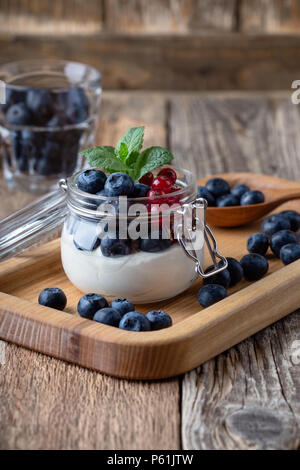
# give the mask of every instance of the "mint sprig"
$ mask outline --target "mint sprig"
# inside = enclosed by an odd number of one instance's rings
[[[119,172],[127,173],[136,182],[143,176],[156,168],[169,163],[173,160],[173,156],[171,152],[162,147],[151,147],[141,152],[143,144],[144,134],[144,127],[137,127],[129,130],[120,140],[115,148],[110,146],[98,146],[84,150],[79,154],[86,156],[90,165],[94,167],[98,167],[103,169],[110,173]]]

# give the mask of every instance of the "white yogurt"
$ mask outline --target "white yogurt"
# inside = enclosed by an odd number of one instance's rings
[[[141,251],[125,256],[114,258],[103,256],[100,247],[91,252],[78,250],[74,245],[72,236],[64,229],[62,234],[61,249],[62,263],[66,274],[72,283],[80,290],[85,293],[97,293],[107,296],[128,298],[131,302],[141,303],[154,302],[176,296],[188,288],[196,278],[195,263],[187,256],[182,248],[177,243],[168,249],[157,253],[150,253]]]

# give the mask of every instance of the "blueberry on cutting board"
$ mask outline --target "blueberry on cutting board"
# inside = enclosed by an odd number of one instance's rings
[[[122,316],[129,312],[131,312],[135,310],[135,306],[128,300],[123,298],[119,298],[114,300],[111,302],[111,308],[112,308],[119,311],[120,312]]]
[[[268,262],[262,255],[253,253],[246,255],[242,258],[240,262],[244,272],[244,276],[246,280],[251,281],[256,281],[260,279],[268,272],[269,266]]]
[[[242,280],[244,275],[243,269],[241,265],[235,258],[227,257],[228,266],[227,269],[230,275],[230,282],[229,287],[233,287],[234,286]],[[221,265],[221,262],[218,264]]]
[[[227,292],[225,288],[223,286],[215,284],[208,284],[210,285],[206,285],[199,290],[198,295],[198,300],[201,306],[205,308],[206,308],[222,300],[227,297]]]
[[[102,296],[94,293],[91,293],[84,295],[79,301],[77,306],[77,310],[80,316],[84,318],[92,319],[96,312],[104,308],[108,308],[108,303],[106,299]]]
[[[167,328],[171,326],[172,326],[172,320],[170,316],[165,312],[161,310],[154,310],[147,313],[146,317],[149,321],[151,325],[151,330],[159,330]]]
[[[288,219],[279,214],[274,214],[264,219],[261,225],[261,229],[263,233],[264,233],[269,237],[270,237],[275,233],[281,230],[287,230],[291,229],[291,225]]]
[[[263,233],[254,233],[248,238],[247,245],[247,250],[251,253],[256,253],[261,255],[265,255],[267,252],[269,245],[269,241],[267,236]]]
[[[120,312],[112,308],[103,308],[95,313],[93,320],[100,323],[115,327],[118,327],[122,316]]]
[[[67,299],[65,293],[59,288],[46,288],[41,292],[39,296],[38,301],[40,305],[48,307],[62,311],[66,307],[67,301]]]
[[[138,332],[143,331],[150,331],[151,329],[151,325],[147,317],[142,314],[138,312],[127,312],[122,318],[119,325],[119,328],[125,330]]]
[[[300,245],[291,243],[293,244],[288,244],[283,246],[280,251],[280,258],[282,262],[286,265],[290,264],[299,259],[300,259]]]
[[[272,235],[270,242],[270,247],[273,253],[278,257],[280,256],[280,251],[283,246],[288,244],[295,243],[298,241],[297,236],[293,231],[289,230],[282,230]]]
[[[222,286],[225,288],[229,287],[231,281],[230,274],[228,270],[229,269],[224,269],[224,270],[203,280],[204,285],[213,284],[217,284]],[[215,269],[215,267],[214,266],[210,266],[205,270],[205,274],[207,274]]]

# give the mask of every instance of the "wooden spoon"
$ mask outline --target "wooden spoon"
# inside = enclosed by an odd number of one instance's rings
[[[254,221],[264,216],[285,202],[291,200],[300,198],[300,183],[284,179],[271,176],[251,173],[225,173],[213,176],[225,179],[232,188],[237,184],[245,184],[249,186],[250,190],[258,190],[262,191],[265,197],[265,202],[255,205],[226,207],[222,208],[216,207],[208,207],[207,212],[207,220],[208,224],[221,227],[232,227],[244,225]],[[204,185],[212,177],[210,177],[199,180],[198,185]]]

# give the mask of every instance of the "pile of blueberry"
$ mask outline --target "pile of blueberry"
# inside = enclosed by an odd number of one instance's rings
[[[97,294],[91,293],[85,295],[79,300],[77,308],[78,312],[81,317],[111,326],[130,331],[151,331],[164,329],[172,326],[172,319],[166,312],[159,310],[154,310],[144,315],[135,311],[135,307],[129,300],[121,298],[111,302],[110,306],[105,298]],[[47,288],[40,293],[38,301],[40,305],[46,306],[52,308],[63,311],[66,306],[67,302],[66,296],[62,290],[58,288]]]
[[[204,278],[204,287],[201,288],[198,293],[198,301],[204,308],[208,307],[227,297],[227,288],[234,286],[244,278],[248,281],[256,281],[260,279],[268,272],[269,266],[268,261],[261,254],[251,253],[246,255],[238,262],[236,259],[228,257],[227,259],[228,263],[228,267],[219,273],[208,278]],[[205,272],[206,274],[214,268],[214,266],[210,266]]]
[[[252,234],[249,238],[247,244],[247,248],[249,252],[255,254],[266,255],[269,247],[275,256],[281,259],[282,263],[286,265],[300,259],[300,251],[299,238],[297,233],[300,228],[300,215],[298,212],[291,210],[286,210],[278,214],[274,214],[264,219],[261,225],[261,232]]]
[[[105,202],[113,203],[117,213],[118,207],[118,200],[109,200],[114,197],[125,196],[129,198],[148,198],[147,205],[158,204],[157,196],[169,194],[177,190],[176,184],[177,176],[175,171],[170,168],[163,168],[156,177],[151,173],[146,174],[138,183],[134,183],[131,177],[125,173],[117,172],[108,176],[100,170],[90,169],[83,172],[78,176],[77,185],[80,190],[90,194],[106,197]],[[170,238],[163,237],[162,231],[158,229],[157,233],[146,239],[142,239],[138,240],[138,246],[129,239],[112,238],[107,235],[100,240],[98,237],[98,228],[97,223],[83,221],[77,221],[72,230],[73,234],[73,242],[77,249],[84,251],[92,251],[100,247],[102,254],[107,257],[115,257],[128,255],[137,249],[147,252],[155,253],[169,248],[173,242]],[[163,202],[167,204],[172,204],[176,202],[176,197],[171,195]],[[93,209],[97,210],[97,205]]]
[[[198,197],[206,199],[209,207],[216,207],[242,206],[263,203],[265,199],[263,193],[257,190],[252,190],[247,186],[243,184],[236,185],[231,189],[227,181],[221,178],[212,178],[207,182],[205,186],[198,186]]]
[[[7,152],[13,166],[12,154],[14,157],[14,161],[20,171],[34,173],[41,175],[72,174],[76,169],[78,153],[80,149],[80,140],[83,134],[82,129],[74,128],[64,130],[62,126],[74,126],[86,121],[89,116],[89,101],[83,89],[76,86],[67,91],[55,92],[46,89],[38,88],[20,90],[7,87],[6,92],[6,104],[1,105],[1,123],[10,130],[10,148]],[[20,130],[14,126],[28,127]],[[38,130],[33,127],[42,128]]]

